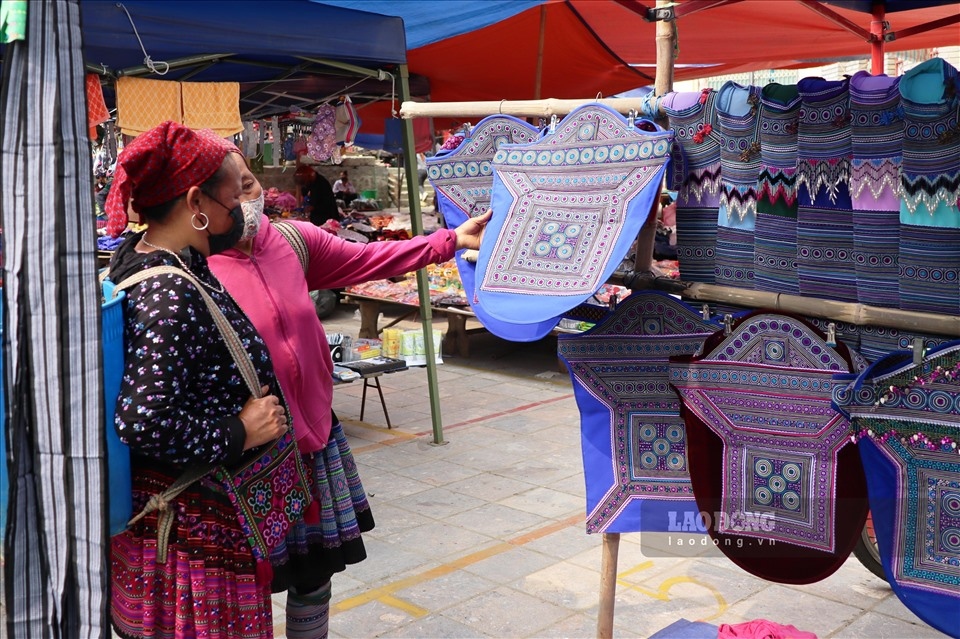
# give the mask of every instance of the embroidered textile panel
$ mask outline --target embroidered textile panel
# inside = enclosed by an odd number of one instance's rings
[[[850,105],[853,155],[850,186],[852,200],[854,233],[854,253],[858,301],[865,304],[895,308],[899,306],[898,291],[889,284],[898,278],[899,226],[899,174],[901,165],[904,121],[899,89],[899,77],[873,76],[863,70],[850,78]]]
[[[905,123],[902,153],[900,220],[899,287],[901,309],[955,314],[960,312],[960,254],[955,243],[960,229],[960,120],[960,73],[942,58],[933,58],[916,66],[902,76],[899,85]],[[930,242],[930,227],[937,227],[936,236],[939,240],[942,232],[948,234],[944,241]]]
[[[867,477],[871,511],[882,563],[895,593],[901,601],[924,621],[951,636],[960,636],[960,527],[960,424],[960,342],[954,341],[926,355],[916,366],[909,351],[895,351],[859,375],[838,376],[834,392],[834,406],[851,420]]]
[[[854,259],[852,203],[849,192],[852,149],[849,102],[849,80],[827,81],[820,78],[805,78],[798,83],[802,104],[799,115],[797,192],[798,202],[798,226],[797,230],[799,287],[801,295],[846,301],[857,301],[856,273]]]
[[[455,228],[471,217],[479,216],[489,210],[493,181],[492,160],[501,144],[533,142],[539,135],[539,130],[523,121],[511,116],[495,115],[483,119],[473,128],[469,137],[463,140],[457,148],[447,153],[427,159],[428,177],[436,190],[438,207],[448,228]],[[534,341],[547,335],[557,324],[560,318],[556,317],[535,324],[520,324],[504,322],[488,315],[475,294],[476,263],[464,259],[462,249],[455,256],[463,288],[474,313],[487,330],[501,338],[513,341]]]
[[[750,289],[754,288],[754,241],[758,180],[761,165],[759,132],[760,114],[760,87],[745,86],[729,81],[720,88],[716,102],[717,120],[721,137],[721,191],[719,200],[715,278],[716,283]]]
[[[758,180],[757,211],[755,234],[755,272],[754,287],[759,290],[799,295],[797,276],[796,224],[797,211],[796,190],[798,115],[800,105],[800,96],[796,85],[783,85],[771,83],[761,89],[759,127],[761,165]]]
[[[718,325],[705,320],[692,308],[666,294],[640,290],[621,302],[607,319],[582,335],[558,335],[558,351],[570,373],[581,417],[581,436],[587,499],[587,533],[668,530],[671,511],[696,510],[690,485],[685,446],[685,427],[679,415],[679,403],[667,380],[669,356],[694,354]],[[674,515],[674,522],[684,517]]]
[[[720,189],[720,136],[715,107],[717,92],[709,88],[699,92],[681,92],[665,95],[661,104],[669,119],[669,125],[675,133],[677,143],[681,146],[685,161],[685,174],[677,189],[677,251],[681,280],[714,284],[717,209],[719,205]]]
[[[717,544],[720,549],[743,568],[766,579],[790,583],[808,583],[822,579],[837,570],[855,546],[866,517],[866,490],[858,456],[850,443],[848,422],[831,408],[832,375],[852,368],[845,347],[829,348],[822,335],[799,318],[760,312],[741,318],[727,337],[720,331],[705,342],[704,355],[671,361],[669,377],[680,398],[687,427],[691,478],[699,509],[723,514],[710,523],[710,532],[716,539],[739,538],[767,541],[768,546]]]
[[[491,316],[503,321],[524,324],[543,322],[557,316],[592,295],[609,277],[626,254],[659,196],[673,137],[672,131],[644,132],[604,105],[588,104],[574,110],[536,142],[521,145],[503,144],[494,157],[493,214],[480,249],[478,263],[477,298]]]

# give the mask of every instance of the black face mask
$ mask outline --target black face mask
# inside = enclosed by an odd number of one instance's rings
[[[225,233],[209,235],[209,243],[210,255],[216,255],[232,248],[240,241],[244,228],[244,219],[242,207],[239,205],[229,211],[229,215],[234,224],[231,229]]]

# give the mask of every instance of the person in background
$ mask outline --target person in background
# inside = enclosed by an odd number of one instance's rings
[[[134,139],[119,156],[115,178],[105,204],[109,234],[116,236],[126,229],[128,204],[139,214],[147,230],[131,235],[116,250],[110,264],[109,278],[117,283],[147,268],[166,265],[189,271],[209,294],[245,345],[263,389],[264,398],[253,399],[196,285],[176,274],[156,275],[128,289],[124,300],[125,366],[114,422],[121,440],[130,445],[133,512],[137,513],[189,469],[233,464],[247,459],[244,453],[273,441],[290,428],[267,347],[251,323],[208,267],[208,256],[236,244],[243,231],[240,171],[222,146],[175,122],[166,122]],[[111,621],[116,634],[126,639],[212,636],[235,639],[260,639],[273,636],[270,569],[261,572],[226,489],[209,474],[169,500],[164,510],[173,516],[169,530],[160,527],[159,511],[149,513],[110,539]],[[263,517],[284,516],[271,507]]]
[[[339,179],[333,184],[333,191],[336,198],[342,200],[345,206],[349,206],[350,203],[358,197],[355,186],[349,180],[348,172],[345,170],[340,172]]]
[[[461,248],[479,248],[479,237],[490,214],[469,220],[455,230],[439,230],[428,237],[418,237],[408,240],[362,244],[347,242],[312,225],[293,221],[310,255],[306,274],[290,244],[263,214],[263,189],[236,148],[230,144],[234,161],[241,174],[245,231],[237,247],[211,258],[211,268],[260,332],[276,362],[280,386],[287,401],[315,500],[302,524],[297,524],[287,542],[291,559],[286,581],[274,581],[274,591],[288,589],[286,639],[315,639],[327,636],[332,575],[367,557],[361,535],[375,525],[344,431],[332,409],[333,365],[323,326],[316,314],[309,290],[339,288],[366,281],[394,276],[450,259]]]
[[[312,224],[320,226],[329,220],[340,220],[340,210],[332,188],[329,181],[308,165],[300,165],[295,174],[295,180],[302,190],[302,194],[306,197],[305,209]]]

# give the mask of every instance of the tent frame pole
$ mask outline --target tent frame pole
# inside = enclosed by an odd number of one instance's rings
[[[884,56],[885,32],[889,26],[885,19],[885,9],[882,2],[875,0],[872,7],[872,19],[870,25],[871,43],[871,75],[878,75],[883,74],[885,70]]]
[[[444,445],[438,379],[433,338],[433,327],[429,283],[426,269],[419,269],[416,274],[421,321],[424,341],[427,375],[433,437],[432,443],[436,445]],[[404,119],[402,130],[404,150],[403,155],[412,230],[414,235],[423,235],[423,225],[421,213],[416,153],[413,125],[411,119]],[[411,99],[409,84],[409,71],[406,63],[399,66],[399,89],[401,101],[405,102]]]

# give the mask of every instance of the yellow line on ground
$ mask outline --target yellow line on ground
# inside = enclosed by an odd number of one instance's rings
[[[406,588],[438,578],[507,551],[512,548],[526,544],[583,521],[583,515],[580,513],[531,531],[484,549],[456,559],[421,573],[413,575],[367,591],[361,594],[331,605],[330,610],[332,615],[352,609],[373,601],[377,601],[400,609],[416,618],[428,613],[416,614],[412,611],[423,609],[395,597],[395,593]]]

